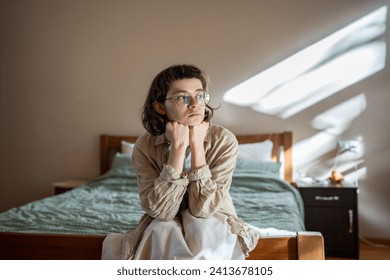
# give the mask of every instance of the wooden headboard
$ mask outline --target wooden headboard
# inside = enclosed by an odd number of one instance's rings
[[[108,171],[115,154],[116,153],[121,151],[121,141],[126,141],[130,143],[135,143],[135,142],[138,137],[139,136],[122,136],[108,135],[104,134],[100,136],[100,174],[102,175]]]
[[[240,144],[262,142],[260,141],[271,140],[273,143],[272,157],[273,161],[282,161],[284,164],[284,178],[287,182],[291,183],[293,174],[292,155],[292,132],[284,132],[280,133],[267,134],[249,135],[237,135],[236,138]]]
[[[268,139],[273,142],[272,158],[274,161],[283,160],[284,166],[284,179],[288,182],[292,182],[292,168],[293,170],[292,161],[292,132],[284,132],[280,133],[251,135],[240,135],[236,136],[239,144],[260,142]],[[103,174],[108,171],[113,158],[116,152],[120,152],[121,148],[121,141],[123,140],[134,144],[138,136],[123,136],[107,135],[105,134],[100,136],[100,173]],[[283,155],[283,159],[281,159],[281,154]]]

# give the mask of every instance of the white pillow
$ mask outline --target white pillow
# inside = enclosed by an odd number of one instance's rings
[[[265,140],[265,141],[253,143],[243,144],[239,144],[238,147],[238,156],[237,158],[241,160],[245,160],[268,161],[272,161],[272,154],[273,142],[270,140]]]
[[[127,154],[132,155],[133,151],[134,143],[130,143],[126,141],[122,140],[121,143],[121,153],[123,154]]]

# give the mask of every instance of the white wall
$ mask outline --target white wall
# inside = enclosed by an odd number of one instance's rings
[[[293,130],[295,144],[318,133],[311,125],[313,118],[322,112],[362,92],[366,93],[367,109],[343,136],[348,137],[360,133],[365,137],[367,178],[361,182],[359,201],[361,234],[369,237],[390,238],[389,208],[390,191],[389,184],[389,149],[388,110],[390,103],[388,91],[390,82],[388,68],[285,120],[222,102],[222,94],[234,86],[377,8],[389,3],[384,0],[281,0],[277,1],[245,0],[182,1],[178,0],[154,1],[112,1],[94,0],[72,1],[13,1],[1,0],[0,8],[0,211],[53,194],[52,182],[69,178],[92,178],[98,175],[98,136],[102,133],[140,134],[144,131],[138,117],[150,81],[157,72],[174,63],[193,63],[205,69],[211,78],[212,105],[221,105],[213,121],[227,127],[236,134],[270,132]],[[386,40],[390,37],[387,29]]]

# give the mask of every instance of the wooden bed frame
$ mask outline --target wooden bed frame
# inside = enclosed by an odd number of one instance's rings
[[[19,259],[30,260],[45,260],[49,259],[60,260],[66,260],[70,259],[77,260],[96,260],[101,258],[101,254],[102,242],[106,236],[65,234],[44,234],[0,232],[0,260],[15,260]],[[257,247],[252,251],[247,259],[254,260],[323,260],[325,257],[323,236],[318,232],[297,232],[295,236],[275,237],[262,237],[259,241]],[[262,141],[269,139],[274,143],[272,155],[274,160],[280,160],[280,151],[283,150],[284,173],[285,181],[292,182],[292,132],[284,132],[271,134],[237,136],[239,143],[252,143]],[[103,174],[109,170],[110,164],[116,152],[120,151],[122,139],[128,142],[134,143],[137,137],[133,136],[120,136],[100,135],[100,173]]]
[[[272,158],[275,161],[283,160],[284,165],[284,179],[288,182],[292,182],[292,136],[292,132],[284,132],[282,133],[252,135],[242,135],[236,136],[238,141],[240,144],[253,143],[269,140],[273,141]],[[116,152],[120,152],[121,145],[121,141],[126,141],[130,143],[135,143],[137,136],[123,136],[101,135],[100,138],[100,173],[103,174],[109,170],[113,158]]]

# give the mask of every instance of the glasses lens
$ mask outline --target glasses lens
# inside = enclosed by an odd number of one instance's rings
[[[191,96],[187,93],[179,93],[179,94],[174,97],[174,98],[176,101],[177,105],[182,106],[188,106],[190,104]]]
[[[207,92],[203,92],[205,91],[201,92],[197,95],[197,100],[198,104],[203,105],[207,105],[210,101],[210,94]]]

